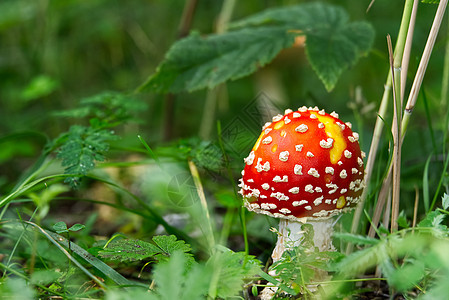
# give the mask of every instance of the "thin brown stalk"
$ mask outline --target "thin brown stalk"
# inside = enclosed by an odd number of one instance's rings
[[[388,171],[387,176],[384,180],[381,188],[379,193],[375,209],[373,213],[371,224],[371,226],[368,233],[368,236],[373,237],[374,237],[376,233],[375,229],[378,225],[380,221],[383,211],[385,216],[389,210],[385,209],[384,211],[385,205],[387,202],[387,198],[390,198],[390,189],[392,177],[392,172]],[[390,168],[391,170],[391,166],[390,164]]]
[[[392,128],[393,138],[393,156],[392,165],[393,169],[392,186],[392,200],[391,223],[391,232],[398,230],[397,220],[399,213],[400,191],[401,143],[401,134],[402,104],[400,98],[400,68],[395,61],[392,48],[391,38],[388,34],[387,39],[392,76],[393,94],[394,106],[393,104],[394,112]]]
[[[414,0],[411,17],[409,24],[408,32],[405,45],[404,52],[402,59],[401,66],[401,101],[403,101],[404,97],[407,78],[408,66],[409,66],[410,56],[415,26],[419,0]]]
[[[383,120],[386,116],[391,90],[391,72],[389,71],[384,87],[384,91],[378,113],[371,143],[368,157],[365,168],[365,183],[369,184],[372,174],[373,168],[377,153],[384,125]],[[395,49],[395,55],[402,57],[403,51],[405,44],[407,32],[409,25],[413,3],[413,0],[406,0],[402,17],[398,38]],[[355,211],[351,230],[352,234],[357,232],[361,217],[364,210],[365,202],[369,191],[368,186],[363,192],[361,199]],[[352,252],[352,244],[348,244],[347,253]]]
[[[440,19],[444,14],[444,8],[447,6],[442,7],[440,1],[440,5],[437,11],[433,25],[424,51],[426,53],[427,63],[424,58],[424,53],[420,64],[420,68],[418,68],[417,74],[414,82],[412,87],[412,91],[418,86],[418,82],[417,80],[421,79],[421,85],[423,75],[422,73],[422,77],[417,75],[420,69],[421,69],[421,72],[425,72],[425,66],[427,66],[428,60],[430,58],[430,54],[432,50],[441,20]],[[407,108],[406,108],[402,122],[401,130],[403,139],[408,121],[409,120],[405,120],[407,116],[408,119],[411,114],[411,110],[407,112]],[[373,224],[376,226],[382,212],[383,211],[376,211],[379,209],[383,210],[378,204],[373,216]],[[412,19],[410,23],[414,23],[416,18],[416,9],[415,7],[416,3],[414,3],[414,8],[415,12],[412,11]],[[373,229],[370,229],[369,235],[374,237],[374,233]],[[409,94],[409,101],[407,105],[408,106],[411,98],[412,92]],[[380,202],[385,202],[380,196],[382,193],[379,196]],[[388,176],[391,176],[392,169],[389,169],[389,173]],[[418,93],[416,92],[415,104]],[[404,87],[401,85],[401,92]],[[407,41],[411,39],[408,36]],[[447,0],[444,1],[447,3]],[[408,27],[411,28],[411,25]],[[433,38],[430,37],[433,36]]]
[[[448,1],[449,0],[441,0],[439,4],[427,41],[424,49],[420,63],[418,67],[412,87],[409,95],[404,114],[404,117],[402,121],[402,137],[404,137],[409,121],[411,115],[415,106],[426,70],[435,42],[436,38],[438,34]]]
[[[391,189],[391,185],[387,187],[388,191],[387,192],[387,199],[386,204],[385,211],[382,224],[383,224],[384,228],[388,228],[391,214],[392,200]]]

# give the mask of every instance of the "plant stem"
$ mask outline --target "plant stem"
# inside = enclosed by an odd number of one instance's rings
[[[209,212],[208,207],[203,188],[199,175],[198,169],[197,168],[193,161],[189,160],[188,163],[191,174],[193,178],[194,182],[204,215],[205,219],[205,228],[203,228],[209,248],[209,252],[213,250],[215,246],[214,232],[212,228],[212,224]]]
[[[427,41],[424,49],[420,63],[418,67],[412,87],[409,95],[402,122],[402,138],[404,137],[409,121],[411,115],[415,106],[426,70],[439,30],[444,15],[448,0],[441,0],[439,4]]]
[[[408,70],[411,50],[413,38],[417,12],[419,0],[414,0],[411,16],[408,29],[408,33],[406,39],[401,65],[401,76],[400,80],[401,86],[401,92],[400,96],[402,102],[404,98]]]
[[[379,109],[368,157],[365,169],[365,182],[369,185],[378,148],[384,125],[383,123],[385,118],[389,101],[391,86],[391,71],[389,71],[386,82],[384,86],[384,91]],[[413,0],[406,0],[404,7],[398,38],[395,48],[395,57],[398,55],[402,57],[405,45],[407,33],[410,21],[413,4]],[[359,203],[355,212],[351,229],[351,233],[357,233],[359,224],[364,208],[364,204],[368,194],[368,185],[364,190]],[[348,244],[347,253],[353,252],[352,251],[353,244]]]
[[[449,80],[449,21],[447,21],[447,31],[446,36],[445,53],[444,66],[442,80],[441,104],[442,110],[444,111],[447,109],[448,105]],[[445,125],[447,124],[447,120],[446,119]]]
[[[388,34],[387,38],[390,61],[391,71],[393,75],[392,78],[394,106],[394,114],[392,127],[393,137],[393,158],[392,162],[393,166],[392,190],[393,190],[391,220],[391,232],[397,231],[398,227],[397,220],[399,214],[400,194],[400,181],[401,159],[401,124],[402,114],[401,87],[401,73],[400,66],[402,59],[397,56],[393,57],[391,38]]]

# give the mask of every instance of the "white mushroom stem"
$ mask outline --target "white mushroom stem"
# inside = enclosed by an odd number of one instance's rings
[[[332,218],[317,220],[308,220],[304,217],[304,222],[300,222],[283,219],[280,218],[277,242],[272,254],[273,263],[277,262],[281,259],[283,252],[291,247],[300,246],[304,236],[304,231],[302,227],[305,224],[311,224],[314,230],[313,242],[315,247],[317,247],[320,252],[327,251],[335,251],[332,241],[333,227],[336,221]],[[267,287],[261,292],[260,300],[269,300],[273,298],[278,288],[269,283]],[[322,270],[317,270],[315,277],[316,282],[327,279],[328,275],[326,271]],[[317,286],[312,284],[307,287],[312,292],[316,291]],[[270,275],[275,276],[274,270],[270,271]]]
[[[284,251],[290,247],[299,246],[304,236],[304,231],[301,227],[305,224],[311,224],[314,230],[314,234],[313,239],[315,247],[317,247],[320,252],[327,251],[336,251],[332,243],[332,239],[334,220],[333,218],[326,219],[314,221],[309,219],[307,223],[303,223],[284,219],[280,219],[277,242],[272,254],[273,263],[274,263],[280,260]]]

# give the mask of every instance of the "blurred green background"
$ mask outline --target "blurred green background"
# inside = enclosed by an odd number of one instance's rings
[[[169,48],[177,39],[185,1],[163,0],[0,0],[0,191],[6,192],[25,169],[34,162],[49,138],[54,138],[69,128],[77,120],[55,117],[54,112],[77,107],[79,100],[108,90],[131,93],[153,73]],[[231,126],[238,116],[243,118],[242,109],[258,97],[267,97],[274,100],[280,109],[316,105],[329,111],[338,111],[343,120],[354,122],[355,130],[361,133],[362,148],[367,151],[388,68],[386,35],[390,33],[394,41],[399,27],[404,1],[377,0],[367,14],[366,9],[370,1],[326,1],[344,7],[352,20],[366,20],[372,23],[376,31],[376,38],[372,52],[351,69],[344,72],[335,89],[328,94],[305,58],[303,46],[284,51],[270,64],[253,75],[227,84],[217,108],[216,119],[221,121],[222,127]],[[137,134],[141,134],[153,146],[182,138],[198,136],[205,111],[204,106],[207,90],[173,96],[174,109],[167,107],[167,95],[137,94],[133,96],[146,104],[147,108],[136,116],[140,121],[120,128],[118,133],[122,138],[119,143],[124,147],[140,145]],[[432,148],[423,102],[419,100],[404,147],[405,181],[410,180],[410,189],[422,180],[422,168]],[[441,79],[447,30],[443,24],[424,82],[424,87],[435,133],[443,131],[445,101],[441,100]],[[421,4],[419,8],[408,83],[412,81],[437,5]],[[190,30],[206,34],[213,32],[223,1],[198,1]],[[231,20],[236,20],[270,7],[301,3],[309,1],[237,1]],[[261,119],[250,133],[257,137]],[[216,139],[215,125],[209,138]],[[435,134],[439,144],[443,136]],[[166,124],[172,124],[167,133]],[[242,150],[241,158],[248,153]],[[250,126],[243,120],[242,126]]]

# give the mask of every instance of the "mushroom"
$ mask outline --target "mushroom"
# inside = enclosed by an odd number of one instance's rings
[[[332,217],[355,208],[361,196],[364,186],[364,167],[363,163],[364,153],[360,150],[358,133],[351,131],[351,124],[342,122],[334,111],[330,114],[316,108],[300,107],[298,111],[286,110],[284,115],[275,115],[271,123],[267,123],[249,155],[244,159],[245,165],[240,182],[240,193],[244,199],[244,204],[248,210],[280,219],[277,243],[272,255],[274,263],[280,259],[288,243],[298,246],[302,238],[302,224],[312,224],[314,231],[314,245],[321,251],[335,251],[331,238],[334,222]]]

